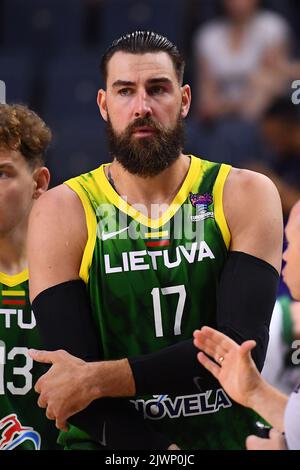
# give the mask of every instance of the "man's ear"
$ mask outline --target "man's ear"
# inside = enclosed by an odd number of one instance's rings
[[[191,103],[191,89],[189,85],[185,85],[181,87],[182,99],[181,110],[181,114],[182,118],[185,118],[187,115],[189,111]]]
[[[108,116],[106,102],[106,94],[105,90],[101,89],[98,92],[97,99],[97,103],[102,117],[106,122],[108,118]]]
[[[33,199],[38,199],[48,188],[50,180],[50,173],[48,169],[49,168],[43,167],[36,168],[33,173],[34,185],[35,185],[33,195]]]

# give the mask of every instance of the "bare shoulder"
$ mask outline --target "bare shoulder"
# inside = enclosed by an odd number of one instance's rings
[[[30,221],[29,225],[30,233],[32,227],[37,230],[39,234],[46,233],[48,239],[51,234],[51,239],[56,242],[56,238],[61,239],[68,236],[72,233],[73,240],[77,240],[80,244],[85,245],[87,234],[84,209],[79,198],[75,192],[70,189],[67,185],[62,184],[44,193],[34,204],[30,216]]]
[[[57,216],[62,215],[66,212],[70,211],[75,214],[78,213],[78,216],[84,212],[80,200],[74,191],[70,189],[67,185],[62,184],[49,190],[42,194],[39,199],[35,201],[31,214],[40,215],[45,211],[50,211],[51,215],[56,214]]]
[[[253,171],[245,169],[232,168],[228,176],[225,188],[225,191],[233,191],[240,192],[240,195],[246,197],[248,191],[255,193],[260,193],[265,191],[269,192],[275,196],[277,195],[279,197],[277,189],[271,179],[264,175],[260,173]]]
[[[248,215],[252,214],[255,219],[255,215],[267,218],[273,215],[282,216],[282,212],[281,203],[278,191],[273,182],[266,176],[260,173],[243,169],[232,168],[228,176],[224,189],[224,209],[229,225],[232,220],[237,222],[246,211]]]
[[[283,231],[282,209],[279,194],[277,189],[273,182],[267,177],[259,173],[248,170],[233,168],[229,174],[224,189],[223,203],[225,216],[231,233],[231,250],[244,251],[266,260],[275,266],[278,271],[280,269]]]
[[[61,185],[46,192],[35,202],[30,215],[28,234],[28,258],[30,281],[31,298],[33,299],[40,291],[59,283],[78,278],[81,261],[87,239],[87,230],[84,210],[78,196],[70,188],[65,185]]]

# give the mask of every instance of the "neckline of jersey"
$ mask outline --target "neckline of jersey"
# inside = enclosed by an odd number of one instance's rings
[[[102,164],[99,168],[99,184],[107,197],[117,208],[131,217],[143,225],[153,229],[157,229],[163,226],[172,218],[182,205],[188,196],[200,172],[201,172],[201,180],[203,175],[202,168],[202,163],[201,159],[189,154],[191,158],[189,169],[180,189],[169,206],[159,219],[152,219],[146,216],[125,201],[115,190],[109,182],[106,177],[104,169],[107,166],[111,163]]]
[[[29,276],[28,269],[26,268],[21,272],[19,273],[14,275],[10,275],[2,272],[0,272],[0,282],[10,287],[12,287],[16,286],[21,283],[28,280]]]

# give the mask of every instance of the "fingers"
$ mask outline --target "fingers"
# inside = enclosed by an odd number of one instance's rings
[[[241,352],[243,355],[247,355],[250,351],[256,347],[256,342],[253,340],[247,340],[241,344]]]
[[[39,378],[36,383],[34,387],[34,389],[36,392],[36,393],[40,394],[42,390],[42,384],[43,380],[42,380],[44,376],[43,376]]]
[[[223,341],[217,343],[209,338],[205,336],[205,334],[200,331],[195,332],[194,337],[194,345],[203,351],[207,354],[212,357],[218,362],[219,357],[222,356],[224,357],[228,352],[228,347],[227,349],[226,344],[224,348],[224,342],[221,342]]]
[[[221,369],[221,368],[206,356],[203,352],[199,352],[197,356],[197,357],[199,361],[208,371],[212,373],[213,376],[218,379]]]
[[[200,349],[206,353],[204,354],[206,354],[215,359],[216,362],[219,362],[219,359],[222,355],[223,357],[226,355],[227,351],[224,349],[220,347],[215,345],[209,341],[205,341],[207,342],[203,343]]]
[[[41,396],[40,396],[38,400],[38,406],[41,408],[46,408],[46,417],[50,420],[55,420],[55,424],[57,428],[64,431],[68,431],[68,425],[65,419],[58,417],[54,411],[53,411],[51,406],[49,406],[46,400],[46,399]]]
[[[182,450],[177,446],[178,445],[174,443],[170,445],[167,449],[168,450]]]
[[[55,355],[56,351],[46,351],[31,349],[29,349],[29,356],[34,360],[38,362],[52,364],[55,358]]]
[[[52,364],[59,361],[63,360],[65,361],[69,359],[70,358],[76,359],[81,362],[83,362],[81,360],[72,356],[67,352],[64,350],[49,351],[32,349],[32,348],[28,350],[29,354],[30,357],[34,360],[38,362]]]
[[[196,330],[194,333],[194,337],[198,337],[200,336],[203,340],[204,338],[208,339],[216,344],[222,345],[222,347],[228,350],[229,349],[234,345],[236,345],[236,343],[231,339],[227,336],[213,328],[207,326],[203,326],[200,330]]]
[[[68,425],[66,421],[67,420],[65,420],[58,418],[57,417],[55,425],[57,429],[59,429],[66,432],[68,431]]]
[[[55,420],[55,425],[57,429],[67,432],[68,430],[68,425],[65,419],[63,418],[57,417],[55,413],[52,411],[51,407],[48,406],[46,410],[46,415],[49,420]]]
[[[233,340],[222,333],[210,327],[205,326],[198,330],[194,330],[194,345],[205,352],[207,354],[212,357],[218,362],[220,357],[225,357],[228,353],[236,351],[240,348],[240,352],[242,356],[247,356],[251,357],[249,353],[256,346],[256,342],[254,340],[250,340],[246,341],[240,346]]]
[[[44,395],[40,395],[38,399],[37,403],[40,408],[46,408],[47,406],[47,401],[45,397],[42,396]]]
[[[218,347],[224,351],[222,352],[228,352],[231,348],[236,346],[235,342],[225,335],[209,327],[202,327],[201,330],[194,331],[194,345],[202,349],[204,345],[208,345],[214,348]]]
[[[247,450],[276,450],[278,446],[274,446],[274,444],[270,439],[262,438],[259,437],[254,435],[251,435],[247,437],[246,442],[246,446]]]
[[[258,436],[253,435],[249,435],[246,439],[246,446],[247,450],[257,450],[258,445],[260,449],[261,441],[263,441],[263,438],[259,438]]]
[[[49,420],[54,420],[56,419],[55,415],[50,407],[48,406],[46,409],[46,415]]]
[[[276,429],[275,428],[271,428],[269,432],[269,437],[270,439],[274,439],[280,437],[280,438],[282,437],[282,433]]]

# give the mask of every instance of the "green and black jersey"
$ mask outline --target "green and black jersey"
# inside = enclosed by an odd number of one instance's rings
[[[36,321],[30,305],[28,287],[28,271],[26,270],[21,273],[13,276],[0,273],[0,450],[29,450],[52,449],[58,448],[56,442],[58,433],[53,423],[46,418],[45,410],[38,407],[37,402],[38,397],[33,388],[36,381],[46,371],[43,366],[33,362],[28,353],[29,348],[41,349],[42,344],[36,326]]]
[[[175,198],[158,219],[147,218],[141,208],[129,205],[125,199],[118,195],[105,176],[104,165],[95,170],[65,182],[69,187],[77,193],[84,207],[88,231],[88,238],[79,274],[87,286],[103,359],[114,359],[150,353],[192,337],[193,330],[204,325],[215,326],[216,312],[216,290],[230,243],[230,234],[223,211],[222,197],[224,184],[231,167],[227,165],[212,163],[192,156],[189,170],[181,188]],[[155,427],[168,435],[183,449],[237,449],[244,448],[245,437],[253,431],[253,413],[233,403],[221,388],[186,396],[161,395],[135,398],[134,404]]]

